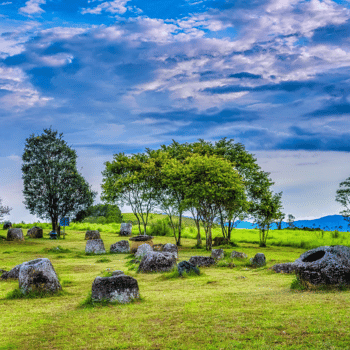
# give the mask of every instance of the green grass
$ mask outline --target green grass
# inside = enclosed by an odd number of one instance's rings
[[[8,270],[20,263],[41,257],[49,258],[60,277],[64,292],[58,295],[23,299],[6,297],[18,288],[18,281],[0,281],[0,320],[1,334],[0,349],[54,349],[58,350],[75,349],[180,349],[267,349],[348,349],[350,342],[350,318],[346,305],[350,304],[350,290],[341,286],[328,290],[296,289],[295,275],[277,274],[270,269],[274,264],[293,261],[309,248],[321,245],[339,244],[350,245],[346,232],[335,238],[327,231],[323,238],[315,232],[295,231],[272,231],[267,248],[258,248],[258,232],[254,230],[234,230],[232,238],[238,247],[223,246],[226,257],[218,266],[200,268],[200,276],[177,277],[175,270],[168,273],[139,274],[134,270],[128,271],[128,267],[139,266],[130,262],[134,256],[122,254],[105,254],[102,258],[85,254],[85,229],[70,229],[65,239],[55,241],[48,239],[49,228],[45,228],[43,239],[25,238],[25,242],[9,242],[0,240],[0,269]],[[89,297],[94,279],[98,276],[109,276],[113,270],[120,270],[137,279],[143,299],[127,305],[113,304],[89,306]],[[179,250],[179,261],[186,260],[195,255],[211,255],[206,250],[195,248],[195,230],[186,226],[182,246]],[[103,225],[101,235],[107,251],[110,245],[125,238],[118,236],[115,229],[109,230],[107,225]],[[268,264],[260,269],[249,266],[249,259],[259,252],[264,252]],[[230,259],[229,254],[233,249],[248,254],[248,259]],[[174,237],[156,237],[153,244],[174,243]],[[219,235],[220,229],[214,229],[214,236]],[[55,248],[59,245],[61,250],[58,255]]]

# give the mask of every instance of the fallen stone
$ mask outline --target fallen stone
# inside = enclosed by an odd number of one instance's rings
[[[135,257],[140,259],[144,258],[142,257],[148,253],[148,252],[153,251],[152,247],[149,244],[145,243],[141,245],[140,245],[137,250],[135,254]]]
[[[255,258],[251,258],[250,261],[252,265],[257,267],[261,267],[266,265],[266,259],[264,254],[262,253],[258,253],[253,257]]]
[[[220,260],[220,259],[224,258],[224,250],[222,249],[212,249],[211,256],[213,258],[216,260]]]
[[[207,267],[215,264],[216,263],[214,258],[205,256],[192,256],[189,260],[190,263],[196,266],[201,267]]]
[[[304,253],[293,263],[296,268],[295,270],[297,275],[302,283],[307,286],[312,285],[346,285],[350,284],[350,248],[345,246],[338,245],[336,246],[323,246],[308,251]]]
[[[43,229],[39,227],[35,226],[31,228],[27,231],[27,236],[31,237],[32,238],[43,238]]]
[[[232,251],[231,254],[231,258],[245,259],[249,258],[248,257],[245,253],[236,251]]]
[[[19,272],[19,287],[22,291],[25,294],[31,291],[45,292],[49,292],[53,293],[58,291],[62,289],[60,284],[56,273],[49,259],[45,258],[40,258],[28,262],[24,262],[21,266]]]
[[[120,236],[131,236],[132,232],[132,223],[121,223],[120,232]]]
[[[1,280],[18,279],[19,275],[19,271],[22,264],[18,264],[20,265],[17,265],[9,271],[4,271],[0,278]]]
[[[126,240],[121,240],[123,241],[115,242],[117,243],[111,245],[110,248],[110,253],[129,253],[130,249],[129,242]]]
[[[176,263],[176,259],[172,253],[164,252],[158,252],[150,251],[145,255],[144,255],[140,263],[139,267],[138,272],[163,272],[171,270]]]
[[[98,301],[107,300],[111,302],[128,303],[135,299],[140,297],[139,293],[139,289],[138,285],[137,280],[130,276],[122,275],[117,275],[109,277],[96,277],[92,285],[92,299]]]
[[[95,239],[93,240],[88,240],[86,243],[85,253],[88,254],[104,254],[106,253],[103,241],[102,239]]]
[[[293,263],[282,263],[280,264],[275,264],[271,269],[275,271],[277,273],[288,273],[286,274],[294,273],[296,269],[296,265]]]
[[[98,230],[87,230],[85,234],[85,240],[92,240],[101,239],[100,234]]]
[[[181,261],[177,266],[178,271],[180,276],[182,276],[184,272],[187,274],[191,272],[192,271],[198,275],[200,274],[200,272],[198,268],[194,265],[187,261]]]
[[[112,272],[112,276],[124,275],[124,272],[120,270],[116,270]]]
[[[162,252],[167,252],[171,253],[176,257],[174,258],[178,259],[178,247],[174,244],[168,243],[164,245],[162,249]]]
[[[19,241],[17,240],[23,241],[24,239],[23,232],[21,228],[10,228],[7,233],[7,240],[10,241]]]

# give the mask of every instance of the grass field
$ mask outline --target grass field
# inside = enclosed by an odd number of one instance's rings
[[[49,258],[60,278],[63,289],[62,295],[37,299],[6,299],[7,294],[18,287],[18,281],[0,281],[0,349],[205,349],[350,349],[350,320],[349,315],[350,291],[294,291],[289,288],[295,276],[275,273],[268,268],[277,263],[293,261],[309,247],[298,247],[302,241],[307,245],[349,244],[345,232],[337,238],[327,231],[323,238],[314,232],[296,231],[272,231],[267,248],[258,248],[258,232],[254,230],[236,230],[232,237],[239,245],[235,250],[241,251],[252,257],[258,252],[263,252],[267,259],[267,266],[262,268],[252,268],[247,260],[241,261],[235,260],[235,268],[221,267],[202,268],[199,277],[167,279],[161,274],[138,274],[126,266],[127,257],[123,255],[85,256],[84,251],[86,242],[84,238],[85,228],[70,227],[64,240],[48,240],[49,229],[45,229],[43,239],[26,238],[24,242],[19,243],[0,240],[0,269],[9,269],[22,262],[41,257]],[[138,280],[142,300],[133,304],[86,308],[78,307],[89,295],[94,278],[105,273],[107,269],[114,270],[119,269]],[[179,261],[187,260],[194,255],[210,255],[205,250],[193,249],[195,232],[188,226],[184,231],[183,245],[179,252]],[[101,235],[108,252],[110,245],[123,238],[117,236],[117,226],[103,225]],[[174,238],[156,236],[153,243],[174,243]],[[6,231],[0,231],[0,235],[6,235]],[[219,235],[219,229],[213,235]],[[230,252],[233,248],[224,250]]]

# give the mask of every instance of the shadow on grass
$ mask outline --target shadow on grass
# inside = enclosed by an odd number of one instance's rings
[[[92,293],[90,292],[86,298],[86,299],[80,303],[79,302],[78,309],[84,309],[89,308],[87,309],[94,308],[98,308],[112,306],[121,305],[126,306],[132,304],[137,304],[141,303],[145,301],[145,300],[140,294],[140,297],[132,300],[128,303],[121,303],[117,301],[110,301],[106,299],[98,300],[93,299],[92,297]]]
[[[338,292],[349,291],[350,289],[350,285],[338,284],[340,285],[314,285],[305,281],[301,281],[297,275],[293,280],[290,287],[291,291],[296,292],[317,292],[321,293],[330,292]]]
[[[62,291],[53,292],[33,291],[29,291],[28,293],[24,293],[21,289],[17,288],[7,294],[4,299],[6,300],[23,299],[36,299],[40,298],[53,297],[65,295],[67,294],[65,291],[61,290]]]

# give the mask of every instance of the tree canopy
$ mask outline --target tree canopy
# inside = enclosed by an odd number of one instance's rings
[[[344,218],[344,219],[348,221],[350,226],[350,177],[344,181],[339,184],[339,188],[336,193],[336,201],[340,203],[345,209],[341,212],[341,214]]]
[[[51,129],[44,129],[43,134],[36,136],[33,133],[26,141],[23,155],[22,176],[24,187],[23,193],[25,198],[24,203],[26,207],[31,213],[43,219],[50,219],[51,221],[53,230],[59,230],[58,221],[60,217],[73,216],[91,206],[96,194],[91,190],[89,185],[83,177],[78,172],[76,162],[77,156],[75,150],[71,149],[63,139],[63,135]]]
[[[12,209],[13,208],[11,208],[7,206],[3,206],[2,204],[2,200],[0,197],[0,221],[5,215],[9,215],[9,214]]]

